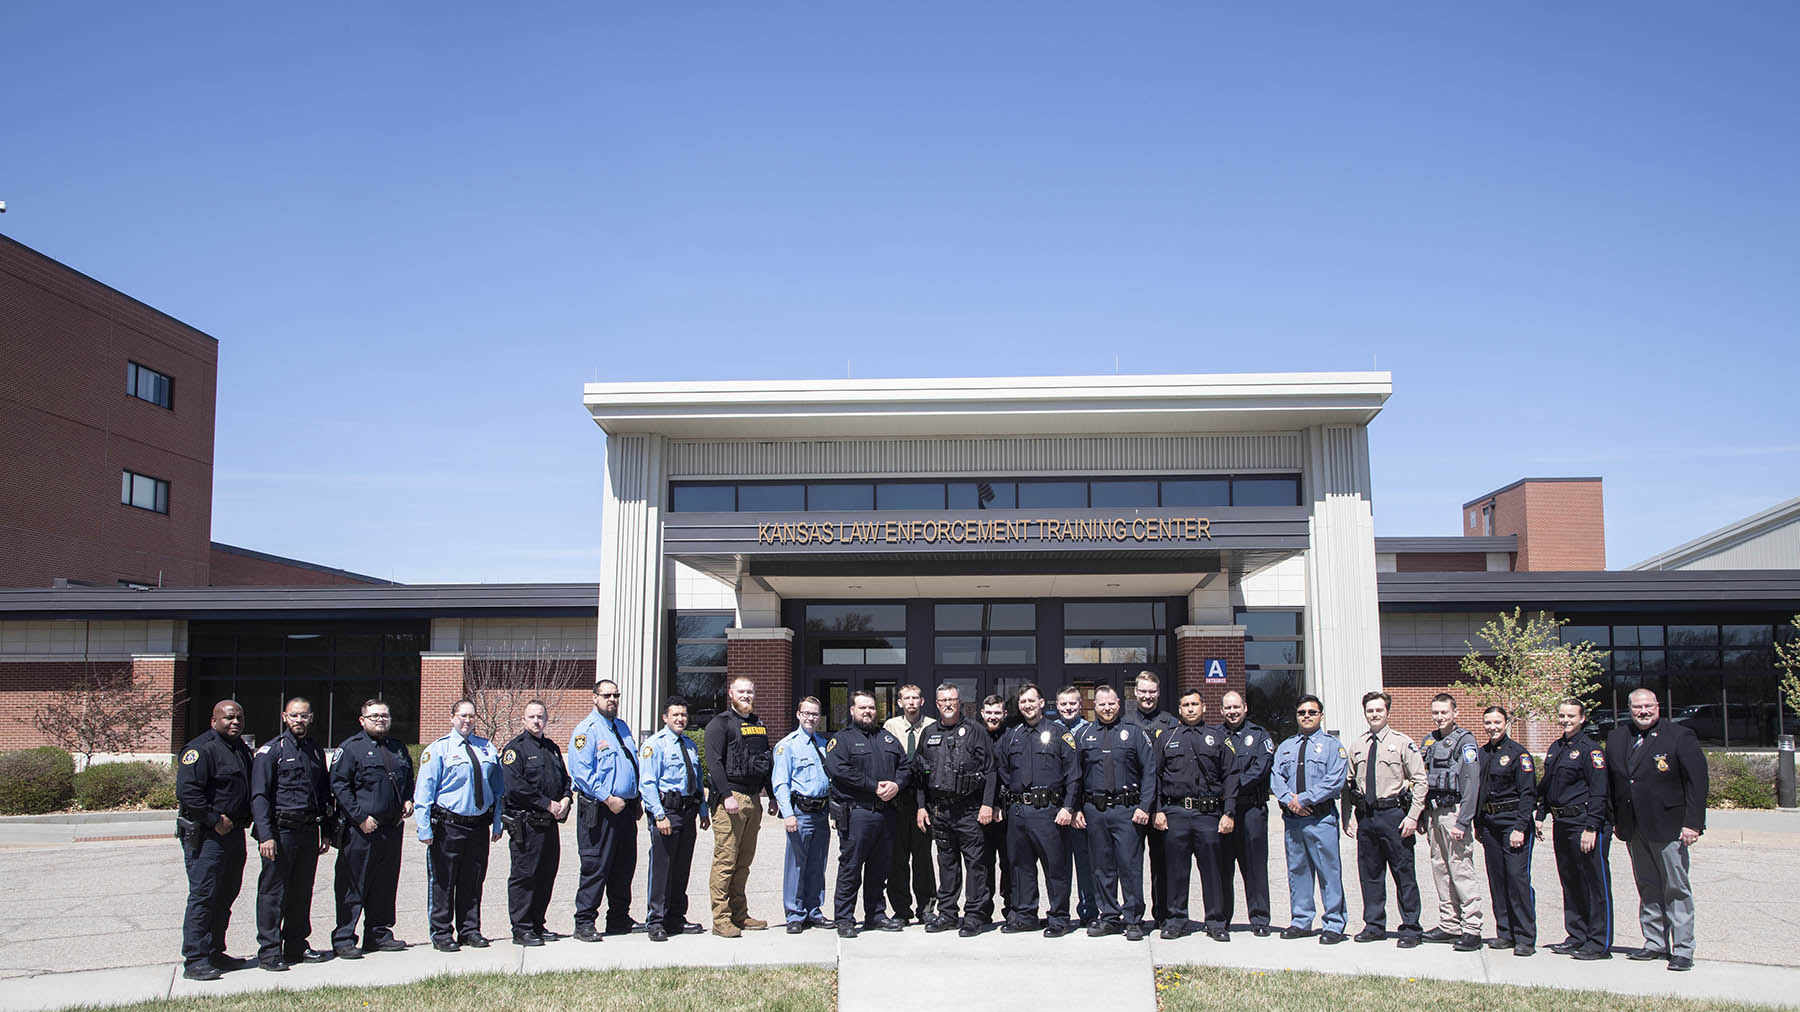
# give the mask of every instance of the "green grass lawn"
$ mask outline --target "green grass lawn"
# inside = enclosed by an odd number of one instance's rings
[[[836,971],[816,966],[732,968],[669,968],[520,975],[502,974],[440,976],[413,984],[365,990],[341,987],[184,999],[168,999],[116,1007],[127,1012],[441,1012],[454,1009],[521,1009],[637,1012],[648,1008],[677,1012],[826,1012],[836,1007]]]
[[[1163,1012],[1215,1012],[1227,1003],[1233,1012],[1424,1012],[1453,1009],[1486,1012],[1680,1012],[1767,1012],[1766,1007],[1725,1002],[1435,980],[1363,976],[1354,977],[1298,971],[1255,971],[1193,966],[1170,966],[1157,970],[1158,999]]]

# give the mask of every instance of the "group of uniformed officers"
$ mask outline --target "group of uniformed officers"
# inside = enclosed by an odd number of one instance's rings
[[[178,769],[178,828],[191,884],[182,940],[186,977],[208,981],[244,964],[224,954],[224,932],[244,874],[247,826],[258,843],[257,964],[268,970],[407,947],[392,934],[403,831],[409,819],[427,851],[430,941],[440,951],[486,946],[479,909],[491,843],[510,836],[509,910],[513,943],[532,947],[565,937],[544,923],[560,859],[560,826],[573,813],[581,866],[572,937],[589,942],[643,928],[653,942],[706,929],[687,919],[687,887],[697,829],[712,828],[711,931],[726,938],[769,925],[749,915],[744,894],[766,799],[787,833],[782,899],[788,933],[832,925],[841,938],[918,923],[971,938],[993,924],[998,891],[1002,931],[1102,935],[1231,938],[1235,878],[1242,876],[1251,932],[1269,935],[1268,801],[1283,815],[1291,904],[1285,937],[1343,942],[1347,924],[1337,833],[1356,838],[1364,924],[1358,943],[1389,938],[1385,879],[1395,881],[1399,946],[1445,941],[1466,952],[1484,945],[1472,844],[1482,841],[1497,934],[1485,945],[1531,955],[1537,938],[1529,859],[1548,817],[1565,898],[1566,940],[1549,948],[1585,960],[1611,957],[1610,833],[1629,843],[1646,945],[1629,957],[1692,967],[1693,911],[1686,852],[1704,828],[1705,766],[1691,731],[1661,721],[1653,693],[1632,693],[1632,719],[1601,745],[1583,733],[1587,714],[1575,699],[1558,707],[1562,735],[1539,762],[1508,736],[1509,714],[1493,706],[1483,715],[1484,741],[1458,725],[1455,699],[1441,693],[1430,705],[1435,730],[1420,745],[1389,725],[1390,696],[1372,691],[1363,699],[1367,729],[1347,746],[1325,730],[1319,698],[1302,695],[1294,711],[1299,733],[1279,744],[1248,717],[1242,694],[1226,692],[1215,724],[1198,689],[1181,692],[1174,715],[1160,709],[1160,680],[1148,670],[1136,677],[1129,702],[1110,684],[1092,690],[1093,720],[1083,718],[1083,692],[1068,686],[1051,702],[1031,683],[1017,691],[1014,717],[1001,697],[988,695],[971,721],[955,684],[937,686],[935,720],[925,715],[919,686],[898,689],[899,714],[878,725],[873,694],[851,692],[847,728],[823,735],[819,699],[798,702],[795,731],[771,745],[748,677],[731,680],[727,708],[706,726],[704,765],[687,733],[687,703],[678,695],[663,702],[661,729],[637,746],[612,679],[596,682],[593,706],[562,751],[546,734],[548,707],[534,699],[523,708],[520,733],[500,749],[473,733],[477,708],[466,699],[452,707],[450,732],[424,748],[416,773],[382,700],[364,702],[361,725],[332,763],[308,734],[314,714],[303,697],[287,702],[281,734],[252,754],[242,741],[243,709],[229,699],[214,706],[210,729],[186,745]],[[329,952],[310,948],[310,905],[318,858],[336,845],[336,921]],[[1440,905],[1438,925],[1423,931],[1413,848],[1426,837]],[[629,915],[640,819],[650,834],[647,921]],[[835,827],[839,850],[831,916],[823,910],[828,834]],[[1202,911],[1189,915],[1190,878],[1199,870]]]

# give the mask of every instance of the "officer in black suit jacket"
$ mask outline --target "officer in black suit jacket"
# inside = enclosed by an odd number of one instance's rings
[[[1704,758],[1692,730],[1660,720],[1660,705],[1653,691],[1638,688],[1629,695],[1632,723],[1615,728],[1607,740],[1607,758],[1617,837],[1626,842],[1640,896],[1640,922],[1646,945],[1628,957],[1639,960],[1668,959],[1668,970],[1691,970],[1694,951],[1694,906],[1690,882],[1688,849],[1704,831],[1709,780]]]

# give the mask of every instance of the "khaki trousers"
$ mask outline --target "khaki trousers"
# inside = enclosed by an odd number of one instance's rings
[[[1438,927],[1445,931],[1461,935],[1480,935],[1483,916],[1480,880],[1477,876],[1473,856],[1475,833],[1471,825],[1460,840],[1452,839],[1449,831],[1456,823],[1457,806],[1446,806],[1437,808],[1427,808],[1422,817],[1429,843],[1433,881],[1440,901]]]
[[[755,796],[733,791],[739,806],[737,814],[728,814],[721,804],[712,808],[712,825],[715,847],[710,879],[710,890],[714,926],[741,925],[748,915],[745,889],[755,851],[762,810]]]

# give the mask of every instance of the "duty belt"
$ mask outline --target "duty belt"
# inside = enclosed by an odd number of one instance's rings
[[[1035,808],[1045,808],[1058,803],[1062,792],[1054,788],[1031,788],[1012,794],[1012,801]]]
[[[963,808],[979,802],[981,798],[981,791],[977,790],[959,795],[935,795],[930,797],[928,807],[934,811],[948,811],[959,808]]]
[[[274,813],[274,820],[278,826],[293,828],[317,826],[320,822],[319,814],[311,810],[290,812],[278,811]]]
[[[1459,792],[1429,791],[1427,798],[1427,806],[1433,808],[1454,807],[1460,804],[1461,796]]]
[[[1086,803],[1093,806],[1100,811],[1104,811],[1111,807],[1128,805],[1134,807],[1141,790],[1136,787],[1126,787],[1117,791],[1107,792],[1087,792],[1085,796]]]
[[[492,824],[492,816],[487,813],[479,813],[472,815],[463,815],[452,811],[440,805],[433,804],[431,811],[432,819],[462,826],[480,826]]]
[[[1162,802],[1164,808],[1175,808],[1192,811],[1202,814],[1217,814],[1221,812],[1223,801],[1222,797],[1164,796]]]
[[[1504,813],[1510,811],[1518,811],[1518,799],[1515,798],[1498,802],[1484,803],[1480,809],[1485,813],[1491,815]]]
[[[1564,806],[1549,806],[1549,812],[1559,818],[1577,817],[1586,814],[1587,807],[1584,803]]]
[[[1355,805],[1357,811],[1362,812],[1391,809],[1398,809],[1406,807],[1407,802],[1398,796],[1392,796],[1371,801],[1359,798]]]
[[[814,813],[824,811],[828,805],[828,798],[824,796],[816,797],[794,794],[791,797],[792,806],[797,812]]]

